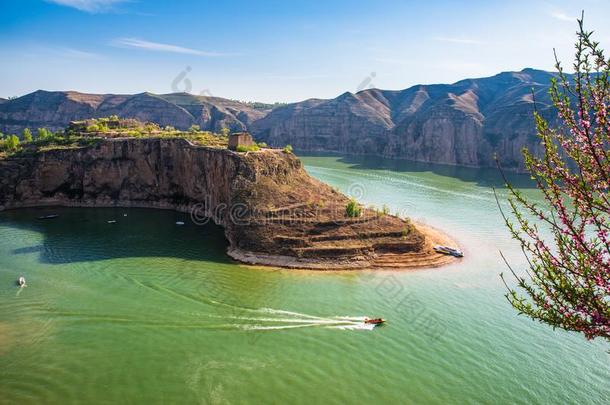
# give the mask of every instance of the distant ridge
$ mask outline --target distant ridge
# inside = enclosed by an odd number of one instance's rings
[[[71,120],[114,115],[185,129],[194,124],[206,130],[218,130],[225,126],[234,131],[250,130],[258,140],[277,146],[290,144],[300,151],[332,151],[354,154],[367,154],[429,162],[482,167],[495,166],[493,157],[496,153],[505,167],[515,169],[522,168],[521,150],[523,146],[536,150],[538,146],[532,114],[534,96],[538,111],[549,118],[553,117],[548,92],[554,73],[528,68],[518,72],[503,72],[491,77],[460,80],[452,84],[417,85],[403,90],[366,89],[355,94],[347,92],[333,99],[312,99],[276,107],[261,103],[247,103],[216,97],[197,96],[186,93],[156,95],[148,92],[132,95],[88,94],[71,91],[52,92],[40,90],[18,98],[9,100],[0,99],[0,132],[17,133],[24,128],[45,127],[56,130],[65,127]]]
[[[170,125],[180,129],[185,129],[194,124],[206,130],[217,130],[225,126],[235,130],[245,130],[252,121],[262,118],[268,111],[264,108],[254,108],[248,104],[216,97],[197,96],[186,93],[178,93],[158,95],[147,92],[132,95],[102,94],[89,94],[72,91],[49,91],[39,90],[1,104],[0,111],[0,130],[7,132],[18,132],[26,127],[46,127],[54,130],[63,129],[71,120],[117,115],[123,117],[155,122],[163,126]]]
[[[539,112],[551,119],[551,104],[548,94],[552,73],[528,68],[518,72],[504,72],[491,77],[461,80],[453,84],[418,85],[399,91],[368,89],[354,94],[347,92],[332,100],[310,100],[277,108],[251,126],[258,138],[272,145],[290,144],[298,150],[317,151],[333,151],[355,154],[367,154],[429,162],[482,167],[496,166],[493,157],[496,152],[505,167],[516,169],[522,168],[521,147],[526,146],[534,150],[538,149],[533,117],[533,92]]]

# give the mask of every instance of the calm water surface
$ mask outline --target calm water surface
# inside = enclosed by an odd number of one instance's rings
[[[193,225],[185,215],[167,211],[124,209],[82,209],[22,210],[0,213],[0,403],[244,403],[519,403],[607,403],[610,396],[610,345],[601,341],[588,342],[578,335],[552,329],[516,315],[503,296],[505,291],[498,274],[506,270],[498,254],[501,249],[515,266],[523,263],[520,253],[503,228],[491,187],[500,183],[495,171],[461,169],[367,158],[308,156],[303,159],[310,173],[369,204],[383,206],[442,229],[457,238],[467,255],[458,265],[425,271],[370,273],[320,273],[247,268],[231,261],[224,254],[226,243],[219,227]],[[388,325],[372,330],[364,329],[358,319],[364,315],[388,318]],[[39,221],[35,217],[56,211],[62,215],[57,220]],[[20,274],[25,274],[29,286],[21,290],[13,284]]]

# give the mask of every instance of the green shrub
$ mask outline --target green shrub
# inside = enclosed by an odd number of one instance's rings
[[[96,125],[98,126],[98,131],[101,132],[108,132],[109,130],[109,128],[106,122],[100,122]]]
[[[5,140],[5,149],[9,151],[16,151],[19,147],[20,142],[19,138],[15,135],[9,135]]]
[[[148,132],[149,133],[156,131],[158,128],[158,126],[153,123],[146,123],[144,127],[144,131]]]
[[[265,142],[261,142],[257,144],[260,148],[267,148],[268,146]]]
[[[359,205],[356,200],[353,198],[347,203],[346,208],[346,215],[351,218],[358,217],[361,215],[361,209]]]
[[[45,140],[50,138],[53,136],[52,132],[45,128],[38,128],[37,133],[36,139],[39,140]]]
[[[259,146],[255,144],[254,144],[250,146],[245,146],[241,145],[237,146],[236,151],[239,152],[245,152],[256,151],[260,150]]]
[[[32,142],[33,138],[33,136],[31,131],[29,128],[25,128],[23,131],[22,136],[24,142]]]
[[[91,124],[93,125],[88,125],[86,128],[86,132],[100,132],[100,126],[97,124]]]
[[[286,153],[293,153],[293,149],[291,145],[289,144],[287,145],[283,148],[283,151]]]
[[[190,132],[199,132],[200,130],[200,126],[195,124],[194,124],[190,126],[188,130]]]

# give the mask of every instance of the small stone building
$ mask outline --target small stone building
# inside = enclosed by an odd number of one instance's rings
[[[238,146],[248,147],[252,146],[254,143],[252,136],[247,132],[239,132],[235,133],[229,134],[228,147],[231,150],[237,150]]]

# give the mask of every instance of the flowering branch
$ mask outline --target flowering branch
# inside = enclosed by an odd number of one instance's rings
[[[574,74],[566,74],[559,60],[555,57],[558,74],[552,81],[550,93],[560,124],[558,128],[551,128],[546,120],[535,110],[534,115],[538,136],[544,152],[541,156],[536,156],[524,147],[523,153],[526,168],[544,197],[544,204],[538,204],[531,201],[504,178],[509,194],[510,219],[502,212],[504,220],[513,238],[519,241],[528,262],[527,278],[519,275],[509,266],[511,272],[517,281],[517,290],[509,286],[501,275],[508,290],[506,298],[521,313],[552,326],[582,333],[588,339],[599,337],[610,339],[610,120],[608,114],[610,99],[610,61],[592,38],[593,32],[586,31],[581,17],[577,34]]]

